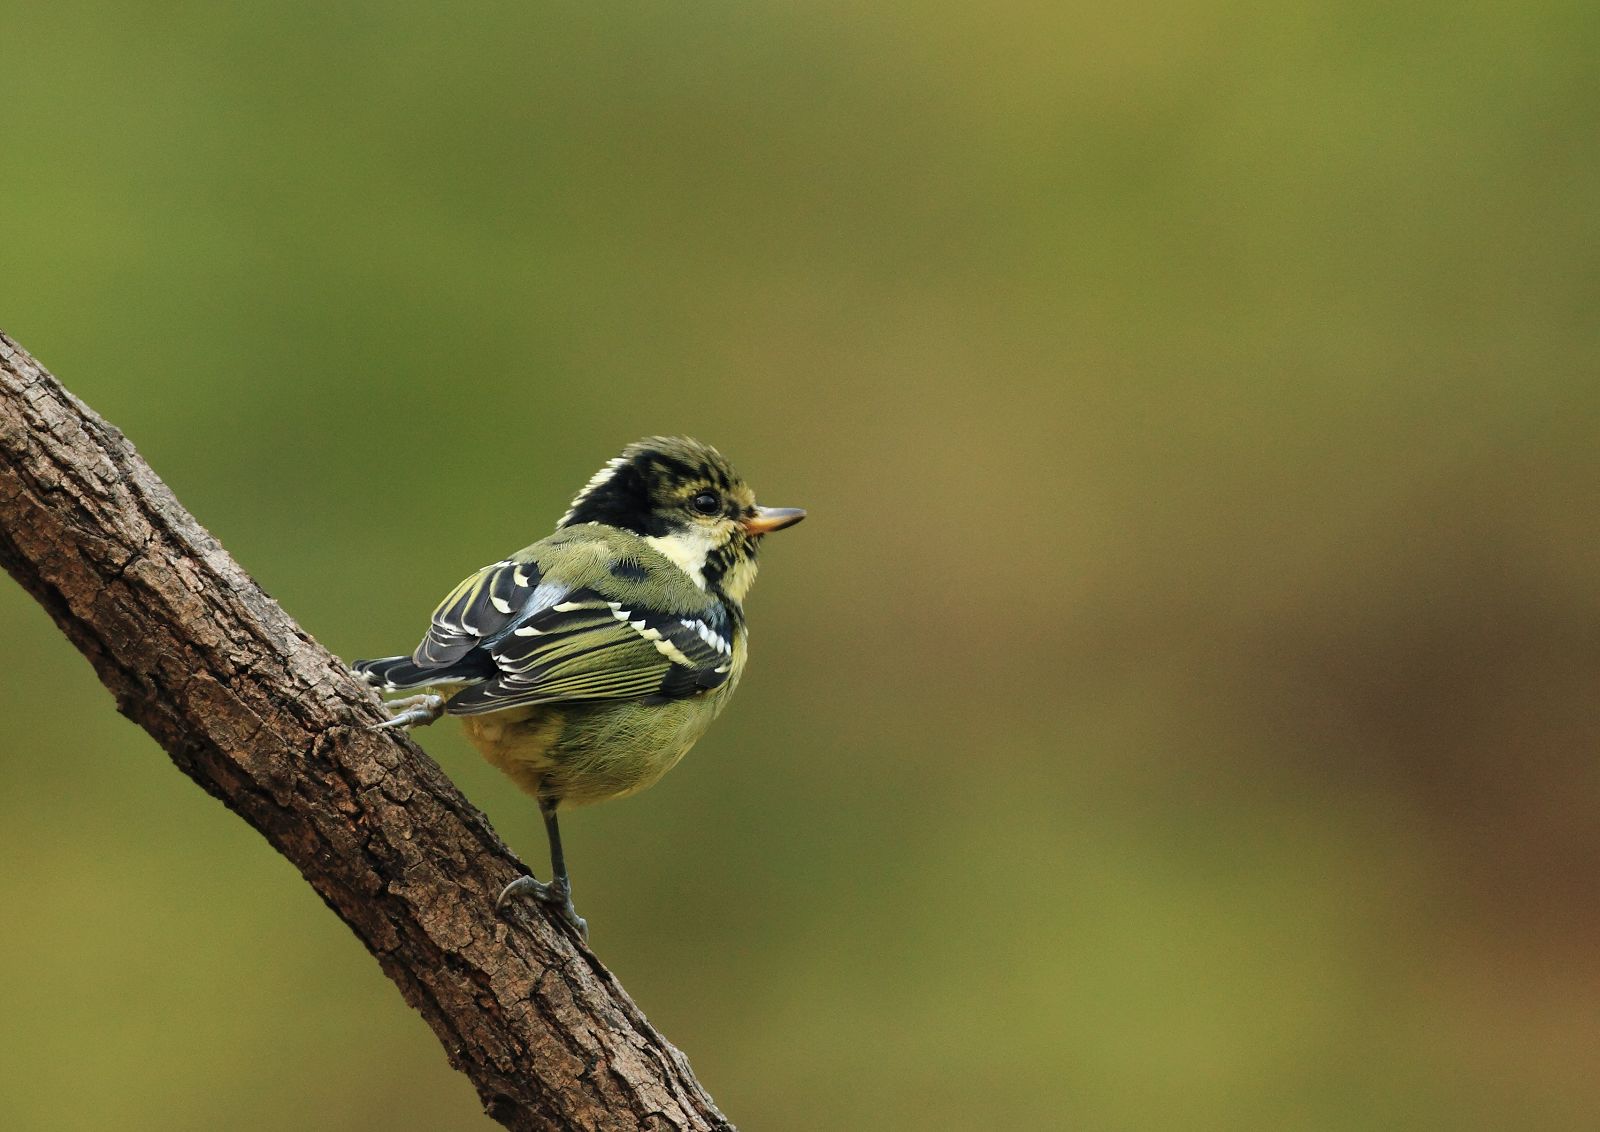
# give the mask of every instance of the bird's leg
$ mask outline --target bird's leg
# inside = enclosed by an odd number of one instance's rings
[[[444,714],[445,698],[439,694],[427,693],[384,702],[383,706],[390,714],[390,718],[382,723],[372,725],[368,730],[378,730],[396,728],[408,729],[415,726],[422,726],[432,723]]]
[[[584,941],[588,942],[588,930],[586,921],[578,915],[571,897],[571,885],[564,859],[557,820],[558,799],[541,798],[539,802],[549,841],[553,879],[550,883],[540,882],[528,874],[513,880],[502,890],[496,902],[497,910],[502,909],[510,898],[530,896],[552,909],[576,929]]]

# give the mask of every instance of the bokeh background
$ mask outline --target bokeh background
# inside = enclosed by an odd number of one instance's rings
[[[1596,711],[1600,373],[1600,28],[1591,3],[693,4],[63,4],[7,4],[0,86],[0,323],[133,440],[189,507],[317,638],[346,657],[408,649],[437,597],[466,572],[542,535],[599,463],[645,432],[691,432],[723,447],[772,504],[808,506],[808,523],[771,540],[752,604],[755,661],[731,712],[660,787],[566,822],[578,891],[597,949],[745,1129],[1576,1129],[1600,1127],[1600,715]],[[0,578],[5,702],[0,758],[0,1124],[17,1129],[488,1129],[471,1090],[358,945],[283,860],[170,766],[18,587]],[[535,809],[444,725],[420,738],[526,859],[545,860]]]

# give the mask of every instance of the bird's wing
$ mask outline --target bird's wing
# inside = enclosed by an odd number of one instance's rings
[[[722,685],[731,675],[733,620],[722,604],[695,587],[673,564],[629,534],[584,528],[558,534],[474,573],[451,591],[434,611],[429,631],[412,656],[416,671],[407,686],[420,684],[429,672],[473,685],[450,699],[448,710],[454,714],[474,714],[525,705],[581,700],[681,698]]]
[[[446,709],[452,714],[477,714],[514,707],[561,702],[619,699],[678,699],[717,687],[728,679],[732,668],[732,627],[719,605],[694,614],[631,606],[587,587],[563,595],[548,607],[508,624],[480,646],[493,663],[493,676],[453,696]]]
[[[561,601],[571,587],[545,578],[537,560],[523,553],[486,566],[459,583],[434,610],[429,631],[413,653],[413,662],[422,669],[446,668],[455,665],[484,643],[526,618],[535,616]]]

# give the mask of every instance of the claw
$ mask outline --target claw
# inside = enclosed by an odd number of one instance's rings
[[[383,707],[392,714],[389,719],[381,723],[370,725],[368,729],[373,731],[397,728],[406,729],[416,726],[424,726],[437,720],[444,712],[445,701],[443,696],[429,693],[386,702]]]
[[[587,921],[577,914],[567,886],[560,882],[544,883],[529,875],[524,875],[513,880],[503,888],[496,900],[496,912],[502,912],[510,900],[522,897],[532,898],[543,905],[574,928],[586,945],[589,939]]]

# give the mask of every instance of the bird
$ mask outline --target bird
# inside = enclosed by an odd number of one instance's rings
[[[557,820],[560,811],[638,792],[657,781],[682,758],[726,706],[745,669],[749,648],[744,603],[757,574],[757,551],[764,537],[805,519],[803,508],[759,506],[751,489],[719,450],[689,437],[650,436],[628,445],[588,480],[548,536],[469,575],[439,602],[424,637],[411,654],[356,661],[350,666],[359,677],[384,693],[424,691],[384,702],[388,718],[375,729],[408,729],[456,715],[479,753],[536,799],[546,829],[553,878],[545,883],[525,874],[506,885],[495,902],[499,911],[518,898],[531,898],[567,921],[587,943],[588,924],[576,911]]]

